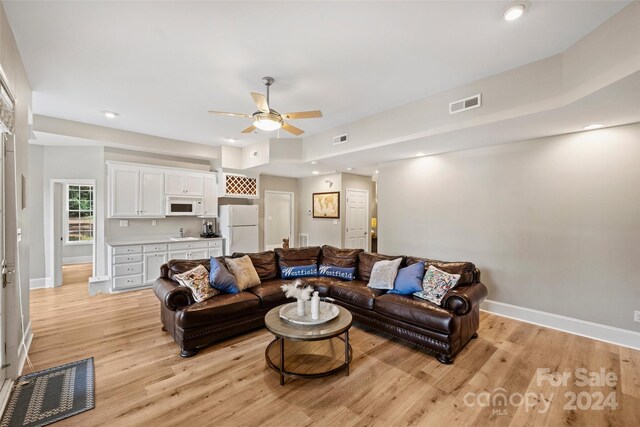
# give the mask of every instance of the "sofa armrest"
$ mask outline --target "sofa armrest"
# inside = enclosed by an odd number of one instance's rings
[[[194,303],[194,300],[190,290],[181,286],[176,282],[166,278],[160,277],[155,282],[153,286],[154,292],[159,299],[170,310],[175,311],[180,308]]]
[[[462,286],[451,289],[444,297],[442,303],[443,307],[452,311],[458,315],[464,315],[470,312],[474,306],[478,305],[485,299],[488,294],[486,286],[479,282],[468,285]]]

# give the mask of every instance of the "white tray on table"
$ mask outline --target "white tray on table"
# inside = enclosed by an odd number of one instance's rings
[[[297,311],[297,302],[290,303],[282,306],[280,309],[279,314],[282,319],[295,324],[306,325],[316,325],[325,323],[337,317],[339,313],[338,307],[333,304],[321,301],[320,304],[319,317],[316,321],[311,318],[311,302],[307,301],[305,304],[305,316],[298,316]]]

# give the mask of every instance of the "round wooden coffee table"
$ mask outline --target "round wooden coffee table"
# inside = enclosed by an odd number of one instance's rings
[[[349,330],[352,324],[352,316],[350,312],[342,307],[338,306],[339,312],[337,317],[326,323],[318,325],[300,325],[286,321],[279,316],[281,305],[270,310],[265,317],[266,328],[276,337],[265,349],[265,358],[268,365],[280,374],[280,385],[284,385],[285,376],[308,378],[316,378],[328,376],[343,370],[349,375],[349,367],[352,357],[352,351],[349,341]]]

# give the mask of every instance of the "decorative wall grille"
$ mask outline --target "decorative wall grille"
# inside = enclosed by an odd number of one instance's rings
[[[257,179],[255,178],[241,175],[225,174],[225,194],[231,196],[258,196],[257,189]]]

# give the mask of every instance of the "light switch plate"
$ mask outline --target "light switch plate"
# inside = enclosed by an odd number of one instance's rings
[[[152,227],[153,226],[157,226],[157,220],[153,219],[151,222]]]
[[[333,224],[336,225],[338,224],[338,221],[337,220],[333,220]]]
[[[634,321],[636,322],[640,322],[640,311],[636,310],[638,311],[634,311]]]
[[[119,225],[120,223],[120,227],[128,227],[128,220],[120,220]]]

